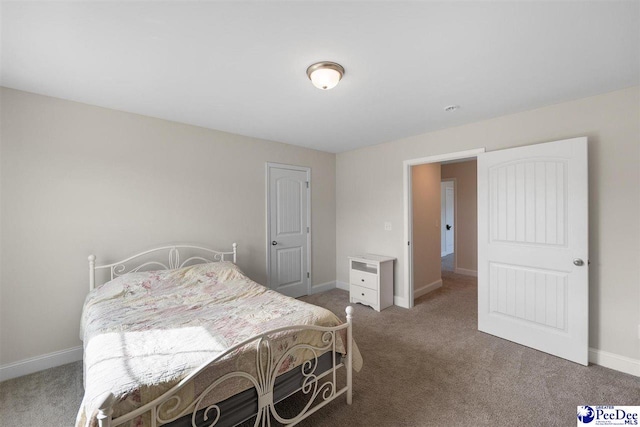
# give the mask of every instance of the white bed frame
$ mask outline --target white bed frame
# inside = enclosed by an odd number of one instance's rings
[[[295,425],[344,393],[349,406],[352,402],[353,335],[352,328],[353,308],[349,305],[346,309],[346,323],[335,327],[324,327],[309,325],[298,325],[274,329],[248,339],[228,349],[223,353],[204,363],[163,395],[133,411],[114,419],[112,415],[116,398],[111,392],[101,396],[97,419],[100,427],[115,427],[128,422],[145,413],[149,413],[152,427],[163,425],[190,414],[192,426],[196,427],[196,413],[204,408],[204,419],[210,427],[215,426],[221,417],[220,409],[216,404],[205,406],[203,402],[209,393],[218,386],[231,378],[238,377],[244,378],[252,383],[258,393],[258,410],[254,426],[271,426],[271,416],[284,425]],[[96,266],[94,254],[89,256],[89,284],[92,291],[96,286],[95,271],[101,269],[110,269],[111,280],[126,273],[139,271],[146,267],[157,267],[161,269],[176,269],[195,263],[224,261],[230,258],[235,264],[237,257],[237,244],[233,243],[231,252],[222,252],[191,245],[171,245],[148,250],[111,264]],[[298,415],[292,418],[284,418],[276,411],[274,399],[274,388],[276,377],[288,355],[300,349],[307,350],[312,357],[302,365],[303,384],[299,391],[307,395],[309,400]],[[257,378],[249,373],[241,371],[229,373],[219,378],[192,400],[185,409],[178,411],[183,399],[176,393],[193,382],[195,378],[212,364],[238,349],[251,344],[256,350]],[[295,331],[310,330],[322,332],[322,345],[317,347],[306,344],[297,344],[288,349],[276,362],[272,363],[271,340],[273,335],[287,331]],[[315,373],[319,356],[328,351],[336,352],[336,339],[339,332],[346,330],[347,339],[346,348],[347,353],[339,362],[333,356],[331,369],[319,374]],[[346,385],[338,391],[337,372],[341,367],[346,369]],[[168,263],[148,258],[168,252]],[[128,269],[126,264],[144,256],[147,260]],[[180,262],[180,249],[188,251],[190,255],[185,261]],[[162,418],[161,412],[171,417]],[[203,255],[193,255],[194,251]]]

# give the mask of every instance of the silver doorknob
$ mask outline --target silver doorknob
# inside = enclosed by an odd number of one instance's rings
[[[573,260],[573,264],[577,266],[582,266],[584,265],[584,261],[581,259],[577,258]]]
[[[276,244],[277,246],[277,241],[273,240],[275,241],[272,241],[271,244],[275,246]]]

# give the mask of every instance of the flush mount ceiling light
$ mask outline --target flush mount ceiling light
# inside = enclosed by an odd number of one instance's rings
[[[307,69],[307,75],[315,87],[324,90],[329,90],[336,86],[343,76],[345,72],[344,68],[339,64],[327,61],[323,61],[311,65]]]

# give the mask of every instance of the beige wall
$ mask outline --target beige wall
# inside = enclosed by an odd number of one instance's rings
[[[271,161],[312,167],[313,284],[335,281],[335,155],[279,143],[270,142],[7,89],[1,89],[1,248],[0,365],[80,345],[78,334],[81,307],[88,290],[87,255],[94,252],[103,263],[166,242],[190,242],[226,249],[235,241],[239,244],[239,265],[252,279],[266,284],[265,220],[265,162]]]
[[[440,164],[432,163],[412,167],[412,196],[413,218],[413,238],[412,236],[414,263],[413,271],[414,277],[414,286],[416,290],[441,280],[440,233]]]
[[[348,279],[346,256],[353,253],[370,252],[398,257],[395,267],[395,295],[403,297],[403,278],[405,241],[403,235],[403,160],[484,147],[489,151],[587,135],[589,141],[590,231],[590,347],[635,359],[640,359],[638,328],[640,321],[640,167],[640,88],[634,87],[628,89],[420,135],[371,147],[338,154],[336,162],[337,250],[337,279],[344,282]],[[392,232],[384,232],[384,221],[392,222]]]
[[[454,246],[455,254],[455,269],[464,269],[463,273],[470,273],[477,272],[477,161],[473,161],[445,164],[441,168],[441,179],[455,179],[455,242]]]
[[[264,162],[269,161],[312,166],[313,283],[317,285],[337,279],[348,283],[347,255],[362,252],[378,253],[398,257],[395,267],[395,295],[402,297],[404,258],[402,173],[403,160],[481,147],[494,150],[580,136],[589,137],[590,233],[590,347],[640,360],[638,333],[640,313],[640,89],[633,88],[422,135],[335,155],[1,88],[0,180],[0,365],[79,345],[77,336],[80,311],[87,289],[86,254],[93,253],[114,258],[166,241],[186,241],[218,246],[239,242],[240,266],[255,280],[265,283]],[[384,231],[384,221],[392,222],[392,231]]]

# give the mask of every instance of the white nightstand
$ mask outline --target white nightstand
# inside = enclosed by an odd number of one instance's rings
[[[364,304],[373,307],[376,311],[380,311],[392,305],[393,305],[393,263],[396,258],[384,256],[369,254],[349,256],[350,270],[350,301]]]

